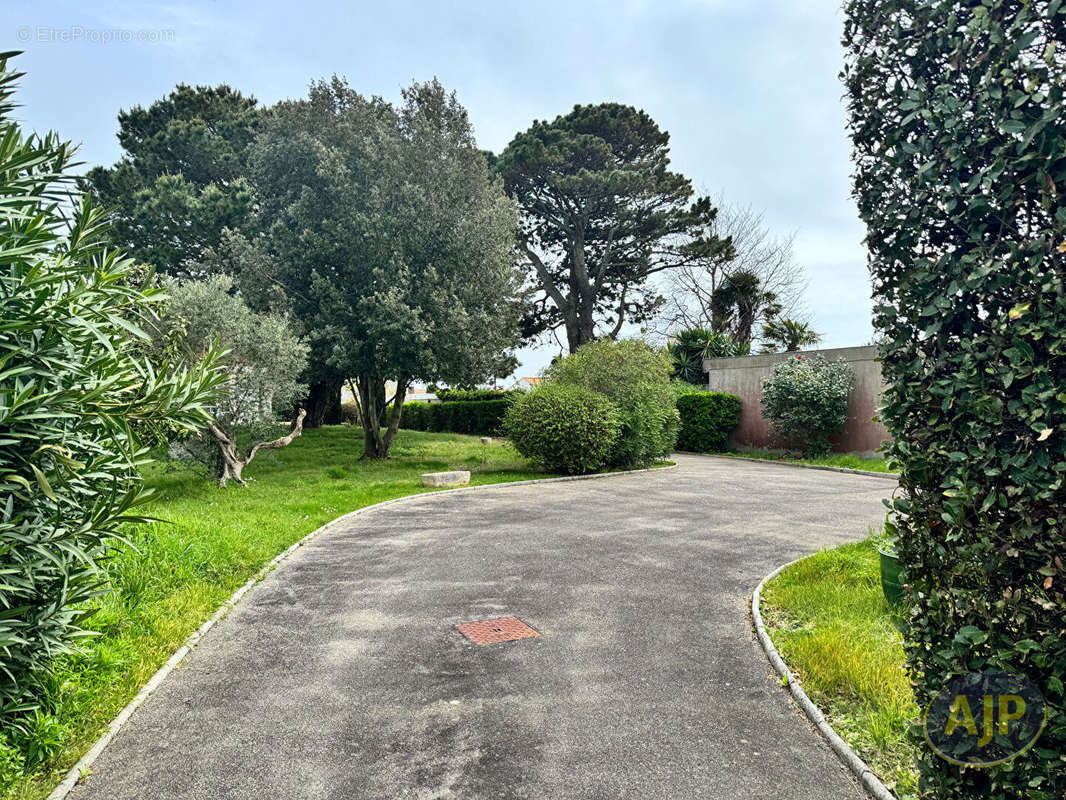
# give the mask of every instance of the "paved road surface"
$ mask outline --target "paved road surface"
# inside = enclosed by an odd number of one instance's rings
[[[679,455],[679,469],[579,482],[520,486],[424,497],[364,514],[314,540],[253,589],[138,711],[71,795],[77,800],[460,799],[634,800],[716,798],[861,800],[865,795],[779,686],[751,632],[747,598],[761,577],[779,564],[820,547],[859,538],[883,518],[881,502],[893,485],[881,478]],[[514,615],[543,636],[479,648],[455,631],[459,622]]]

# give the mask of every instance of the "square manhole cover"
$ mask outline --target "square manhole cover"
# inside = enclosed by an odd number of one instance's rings
[[[515,617],[503,617],[493,619],[461,623],[456,626],[461,633],[477,645],[486,645],[511,641],[528,638],[540,638],[539,633]]]

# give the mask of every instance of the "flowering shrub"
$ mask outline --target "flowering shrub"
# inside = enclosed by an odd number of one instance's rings
[[[806,456],[824,455],[830,451],[830,436],[842,428],[846,420],[847,399],[854,382],[853,372],[844,361],[831,362],[820,356],[808,357],[798,356],[776,364],[770,377],[764,381],[762,403],[764,415],[782,438],[801,447]]]

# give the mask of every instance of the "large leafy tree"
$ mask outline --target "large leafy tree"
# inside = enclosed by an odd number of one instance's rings
[[[181,276],[189,265],[202,259],[205,250],[217,244],[223,229],[246,226],[254,205],[245,176],[247,151],[255,135],[261,113],[255,99],[225,86],[211,87],[179,85],[171,94],[145,108],[138,106],[119,113],[119,140],[126,153],[112,168],[98,167],[90,171],[86,181],[99,202],[112,211],[112,238],[135,258],[165,273]]]
[[[185,370],[148,362],[142,355],[147,337],[142,327],[161,294],[139,288],[128,278],[132,262],[108,246],[103,212],[72,191],[72,147],[53,134],[42,137],[23,134],[14,120],[12,94],[19,74],[9,70],[7,52],[0,59],[0,291],[0,576],[0,724],[33,706],[48,660],[70,649],[86,612],[84,603],[103,590],[98,561],[125,525],[138,520],[134,508],[143,498],[138,469],[148,460],[135,431],[143,425],[188,429],[207,423],[206,409],[223,377],[211,357]]]
[[[416,379],[467,385],[511,370],[507,352],[518,341],[518,291],[522,277],[511,251],[516,223],[514,204],[505,195],[500,181],[490,180],[485,159],[476,148],[466,110],[436,80],[405,89],[401,108],[361,96],[340,79],[314,84],[307,100],[278,105],[254,148],[252,169],[271,258],[261,262],[262,280],[279,289],[306,327],[321,378],[336,381],[354,377],[364,425],[365,457],[385,458],[399,425],[406,388]],[[391,398],[384,394],[389,380],[397,386]]]
[[[577,107],[551,122],[535,121],[527,131],[518,134],[493,164],[504,178],[507,191],[517,200],[522,218],[517,246],[527,265],[530,283],[539,296],[524,318],[523,330],[527,337],[563,328],[570,353],[601,335],[616,336],[626,321],[637,323],[647,320],[663,302],[649,279],[658,273],[703,259],[728,259],[732,252],[730,242],[712,233],[716,211],[708,198],[694,199],[690,180],[669,169],[669,137],[647,113],[615,102]]]
[[[890,452],[903,468],[891,523],[905,570],[905,646],[919,704],[923,707],[956,676],[979,671],[1018,673],[1036,685],[1047,703],[1046,727],[1033,748],[1006,764],[963,769],[920,747],[921,791],[928,797],[1060,799],[1066,794],[1066,689],[1066,566],[1066,389],[1066,4],[1057,0],[852,0],[846,4],[847,85],[855,156],[855,198],[867,228],[881,364],[886,384],[881,418],[894,436]],[[959,749],[960,761],[974,753]]]

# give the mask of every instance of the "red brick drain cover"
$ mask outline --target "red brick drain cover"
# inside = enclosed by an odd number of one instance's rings
[[[541,637],[539,633],[515,617],[505,617],[486,620],[461,623],[456,626],[459,631],[477,645],[485,645],[511,641],[528,638],[536,638]]]

